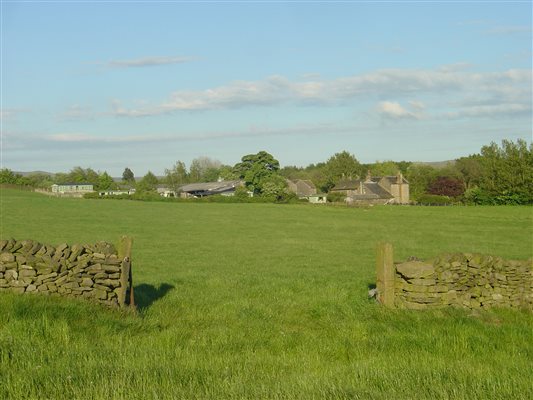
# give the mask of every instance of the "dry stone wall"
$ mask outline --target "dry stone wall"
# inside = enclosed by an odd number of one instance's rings
[[[120,258],[114,245],[106,242],[100,242],[93,244],[77,244],[69,245],[65,243],[55,246],[44,244],[30,240],[17,241],[13,239],[0,240],[0,292],[7,291],[23,294],[38,294],[86,298],[112,307],[123,306],[128,288],[128,277],[124,275],[129,273],[129,259],[124,260]]]
[[[532,260],[523,261],[507,260],[489,255],[473,254],[463,254],[443,255],[431,261],[409,261],[394,265],[394,306],[399,308],[420,309],[435,308],[447,306],[456,306],[474,309],[496,307],[507,307],[533,309],[533,275]]]

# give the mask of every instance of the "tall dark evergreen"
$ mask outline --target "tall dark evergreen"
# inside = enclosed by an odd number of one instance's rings
[[[130,168],[126,167],[122,175],[122,177],[123,181],[128,182],[134,182],[135,180],[134,174]]]

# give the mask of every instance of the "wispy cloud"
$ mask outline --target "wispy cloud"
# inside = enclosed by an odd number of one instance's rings
[[[12,121],[16,121],[17,118],[20,114],[30,112],[30,110],[29,109],[17,108],[6,108],[0,110],[0,119],[4,122]]]
[[[495,26],[485,31],[486,34],[499,35],[508,35],[522,33],[532,33],[532,27],[527,25],[510,25],[508,26]]]
[[[439,118],[450,119],[455,119],[477,117],[489,117],[496,118],[502,116],[510,116],[522,114],[532,116],[532,107],[525,104],[498,104],[496,105],[482,105],[466,107],[459,110],[445,113],[438,115]]]
[[[342,125],[334,123],[322,122],[323,123],[302,124],[281,128],[275,128],[252,126],[239,131],[224,131],[204,132],[138,135],[112,135],[92,134],[76,132],[57,133],[38,138],[48,144],[81,146],[82,145],[123,144],[141,144],[148,143],[152,144],[169,142],[200,141],[234,138],[239,138],[282,136],[288,136],[301,135],[305,136],[314,135],[323,135],[325,131],[329,134],[336,133],[352,133],[356,131],[355,127],[346,125]]]
[[[388,69],[330,80],[320,79],[307,79],[292,81],[282,76],[273,76],[257,81],[235,81],[222,86],[204,90],[179,90],[172,93],[167,100],[151,105],[144,105],[129,107],[117,100],[113,105],[112,115],[123,117],[142,117],[186,111],[202,111],[218,109],[236,109],[252,106],[277,106],[285,104],[298,105],[320,104],[325,106],[342,104],[357,100],[396,98],[396,101],[431,96],[442,101],[448,95],[458,99],[467,98],[485,101],[489,99],[501,105],[510,104],[521,104],[526,107],[531,105],[531,70],[511,70],[500,72],[472,72],[466,62],[432,69],[419,70],[405,69]],[[404,118],[410,116],[409,112],[401,113],[400,108],[382,104],[379,112]],[[411,111],[411,118],[420,116],[419,112]],[[404,111],[406,106],[400,106]]]
[[[181,56],[161,56],[159,57],[146,57],[134,59],[124,60],[111,60],[106,63],[107,66],[113,68],[131,68],[148,67],[165,65],[186,63],[195,60],[191,57]]]
[[[90,120],[94,119],[98,114],[94,112],[92,108],[87,106],[83,106],[78,104],[74,104],[62,112],[57,115],[57,118],[62,121],[83,120],[81,119]]]

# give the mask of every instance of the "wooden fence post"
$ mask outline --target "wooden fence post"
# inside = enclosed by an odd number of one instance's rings
[[[393,262],[393,246],[389,243],[379,243],[377,249],[376,269],[377,281],[378,301],[387,307],[392,308],[394,307],[394,288],[395,284],[394,280],[395,276],[395,268]]]
[[[119,306],[123,307],[127,305],[131,307],[135,307],[134,300],[134,295],[132,277],[131,250],[133,239],[127,236],[122,236],[119,243],[118,254],[119,258],[122,259],[122,269],[120,279],[120,285],[121,289],[118,298]],[[129,300],[127,297],[129,293]]]

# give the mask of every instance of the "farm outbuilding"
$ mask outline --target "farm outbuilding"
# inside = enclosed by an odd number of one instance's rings
[[[52,193],[64,194],[67,193],[81,193],[92,192],[94,189],[92,184],[86,183],[62,183],[60,184],[53,184],[51,188]]]

